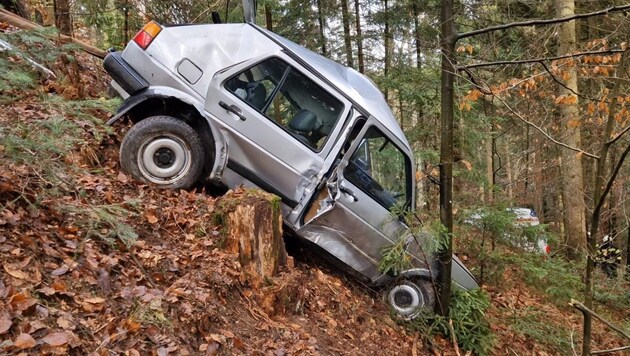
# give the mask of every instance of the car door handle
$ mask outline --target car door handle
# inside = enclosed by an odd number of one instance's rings
[[[339,189],[341,192],[346,194],[352,197],[354,201],[354,202],[358,202],[358,198],[356,196],[353,192],[353,191],[348,188],[341,186],[340,185]]]
[[[246,121],[246,117],[242,115],[242,111],[238,106],[234,105],[229,105],[226,103],[222,101],[220,101],[218,105],[227,111],[231,112],[237,116],[238,116],[240,120],[245,121]]]

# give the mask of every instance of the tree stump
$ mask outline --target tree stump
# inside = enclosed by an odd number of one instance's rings
[[[220,200],[219,207],[227,234],[226,239],[226,248],[229,252],[238,253],[240,262],[249,282],[258,286],[266,278],[272,277],[278,272],[278,268],[287,264],[287,256],[282,235],[282,217],[279,198],[275,195],[254,189],[241,189],[230,192]]]

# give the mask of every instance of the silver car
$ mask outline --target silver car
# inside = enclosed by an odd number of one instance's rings
[[[435,301],[433,281],[438,267],[431,256],[425,257],[406,225],[394,212],[414,207],[415,186],[413,156],[409,144],[380,91],[367,77],[253,24],[215,24],[164,26],[150,21],[121,52],[110,52],[103,64],[113,79],[112,84],[125,101],[108,123],[113,124],[125,116],[134,123],[121,143],[120,156],[122,169],[138,180],[172,188],[188,188],[201,180],[230,188],[242,185],[260,188],[280,196],[284,222],[290,232],[320,247],[355,275],[374,286],[388,285],[387,300],[396,312],[404,317],[413,317],[421,308],[432,308]],[[412,257],[412,268],[397,275],[383,274],[377,268],[383,249],[405,238],[407,251]],[[453,281],[459,288],[469,289],[477,287],[475,279],[454,256]]]

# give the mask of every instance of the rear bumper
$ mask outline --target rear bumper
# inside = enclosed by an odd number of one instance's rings
[[[122,54],[119,52],[109,52],[104,60],[104,68],[117,84],[126,92],[131,95],[150,86],[149,83],[139,74],[122,58]]]

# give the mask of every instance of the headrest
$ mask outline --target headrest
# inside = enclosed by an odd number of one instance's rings
[[[322,124],[321,120],[318,120],[317,116],[312,112],[308,110],[301,110],[289,123],[289,128],[298,132],[303,133],[308,133],[316,130],[320,128]]]
[[[247,101],[255,107],[261,110],[264,106],[266,97],[266,89],[264,85],[260,82],[249,82],[246,87],[247,89]]]

